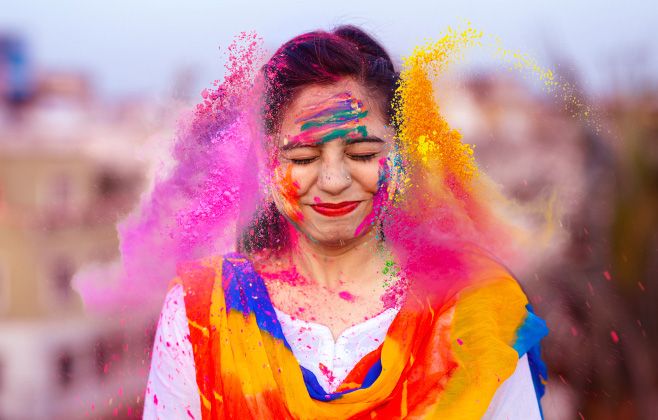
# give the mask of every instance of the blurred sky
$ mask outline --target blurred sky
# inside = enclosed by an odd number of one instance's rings
[[[658,45],[656,33],[658,26],[658,6],[655,0],[597,1],[557,0],[549,2],[510,0],[477,0],[473,1],[411,0],[292,1],[288,0],[251,1],[199,0],[117,0],[109,1],[87,0],[0,0],[0,31],[18,34],[26,40],[35,68],[82,71],[92,75],[94,84],[103,95],[113,97],[128,95],[165,95],[171,91],[175,72],[186,68],[196,70],[192,89],[199,90],[223,74],[219,46],[226,47],[236,33],[246,30],[255,30],[265,38],[267,47],[273,48],[295,35],[304,31],[349,23],[361,25],[376,35],[395,57],[403,55],[427,38],[435,38],[449,25],[457,26],[467,20],[485,33],[500,36],[507,48],[530,54],[544,64],[552,64],[547,51],[558,51],[569,59],[559,60],[564,69],[576,67],[585,75],[585,88],[592,91],[605,89],[613,73],[620,68],[623,74],[629,68],[655,81],[658,77]]]

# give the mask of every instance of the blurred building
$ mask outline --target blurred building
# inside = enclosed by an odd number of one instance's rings
[[[85,417],[139,416],[149,359],[148,351],[153,340],[154,312],[148,310],[97,314],[86,310],[71,283],[75,273],[89,263],[108,264],[119,257],[116,222],[134,206],[144,186],[147,166],[137,152],[152,131],[143,116],[148,112],[135,103],[122,106],[108,106],[95,98],[89,82],[83,75],[66,72],[46,72],[32,76],[20,42],[13,37],[0,37],[0,223],[0,419],[73,419]],[[109,272],[99,271],[99,282],[113,282]]]
[[[547,321],[550,332],[541,347],[550,372],[546,395],[542,401],[546,420],[572,418],[619,419],[652,418],[658,406],[658,373],[654,356],[658,334],[655,286],[658,256],[658,123],[658,92],[647,89],[637,92],[612,92],[594,104],[579,91],[575,80],[553,94],[535,90],[516,75],[489,73],[466,78],[458,83],[451,79],[437,91],[443,112],[452,125],[461,129],[466,143],[476,144],[475,155],[481,168],[500,185],[507,196],[527,206],[548,209],[546,198],[553,196],[561,233],[553,247],[533,256],[531,265],[514,270],[537,312]],[[541,250],[542,240],[538,236],[535,247]]]

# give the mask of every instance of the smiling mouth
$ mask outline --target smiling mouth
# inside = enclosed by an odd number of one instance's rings
[[[335,203],[320,203],[312,205],[311,206],[315,211],[323,215],[331,217],[337,217],[345,215],[353,211],[359,205],[360,201],[345,201],[347,202]]]

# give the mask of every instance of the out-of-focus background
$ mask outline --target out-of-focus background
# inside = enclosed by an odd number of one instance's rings
[[[0,419],[136,418],[140,417],[158,306],[124,307],[108,298],[104,305],[85,308],[75,288],[78,273],[95,273],[102,290],[111,290],[120,268],[116,223],[134,208],[157,174],[166,168],[177,116],[200,100],[199,91],[223,75],[222,52],[238,32],[254,29],[261,34],[270,50],[300,32],[352,22],[374,33],[397,59],[427,38],[437,37],[448,26],[471,21],[476,28],[500,37],[508,48],[529,54],[546,67],[551,67],[575,89],[577,101],[591,104],[595,117],[574,117],[573,104],[538,89],[532,75],[515,72],[485,59],[441,84],[440,95],[447,118],[474,145],[480,165],[510,196],[527,203],[547,191],[556,191],[567,238],[559,250],[521,279],[538,314],[547,320],[551,333],[543,346],[550,377],[543,403],[545,419],[648,419],[658,411],[658,80],[658,10],[650,1],[602,2],[470,2],[406,1],[316,2],[138,1],[91,2],[41,1],[1,3],[0,10]]]

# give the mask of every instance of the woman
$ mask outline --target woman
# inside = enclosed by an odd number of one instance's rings
[[[263,68],[267,167],[270,175],[266,196],[254,220],[244,231],[238,243],[239,252],[182,265],[166,299],[158,327],[146,397],[144,418],[450,418],[539,418],[545,372],[539,356],[538,342],[547,332],[543,321],[533,315],[522,291],[506,269],[488,253],[497,246],[483,247],[485,226],[492,218],[477,197],[477,182],[473,181],[453,136],[439,118],[426,134],[417,135],[413,131],[434,120],[413,114],[414,105],[435,108],[423,77],[407,72],[401,83],[387,52],[363,31],[347,25],[330,32],[314,32],[298,36],[281,47]],[[426,157],[433,147],[440,147],[443,161]],[[414,137],[414,147],[404,140]]]

